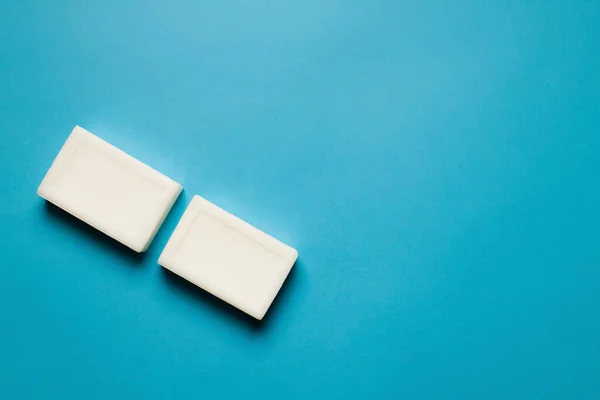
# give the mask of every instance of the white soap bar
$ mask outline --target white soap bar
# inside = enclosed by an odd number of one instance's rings
[[[255,318],[261,320],[269,308],[296,260],[298,255],[297,251],[220,208],[199,196],[195,196],[188,207],[160,257],[159,264]]]
[[[134,250],[141,253],[146,250],[182,189],[181,185],[82,128],[76,126],[57,156],[38,189],[38,195]]]

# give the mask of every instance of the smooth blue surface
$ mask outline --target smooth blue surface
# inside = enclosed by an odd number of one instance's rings
[[[321,399],[600,399],[600,181],[600,1],[339,1],[131,1],[115,0],[69,1],[1,0],[0,17],[0,395],[2,399],[117,399],[210,398]],[[81,125],[184,184],[185,192],[146,255],[140,258],[36,198],[38,184],[75,123]],[[300,260],[264,324],[256,324],[161,269],[155,261],[194,192],[200,194],[298,249]]]

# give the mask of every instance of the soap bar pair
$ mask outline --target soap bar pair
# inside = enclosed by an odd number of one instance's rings
[[[39,187],[38,194],[42,197],[137,252],[145,252],[182,189],[181,185],[77,125],[70,135]],[[159,264],[257,319],[262,319],[297,259],[297,251],[250,225],[199,196],[195,196],[187,209],[159,259]]]

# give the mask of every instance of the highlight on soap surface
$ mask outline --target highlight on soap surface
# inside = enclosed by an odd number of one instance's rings
[[[213,204],[196,194],[188,207],[160,257],[159,264],[219,298],[259,320],[263,318],[288,275],[298,256],[297,251]]]
[[[76,126],[66,141],[43,180],[38,189],[38,195],[137,252],[142,252],[146,250],[182,190],[183,186],[79,126]]]

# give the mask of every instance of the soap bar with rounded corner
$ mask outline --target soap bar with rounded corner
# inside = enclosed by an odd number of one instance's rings
[[[297,258],[297,251],[220,208],[201,197],[196,195],[188,207],[159,259],[159,264],[219,298],[259,320],[263,318],[281,287]]]
[[[137,252],[142,252],[146,250],[182,190],[181,185],[77,125],[57,156],[38,189],[38,194],[45,199]]]

